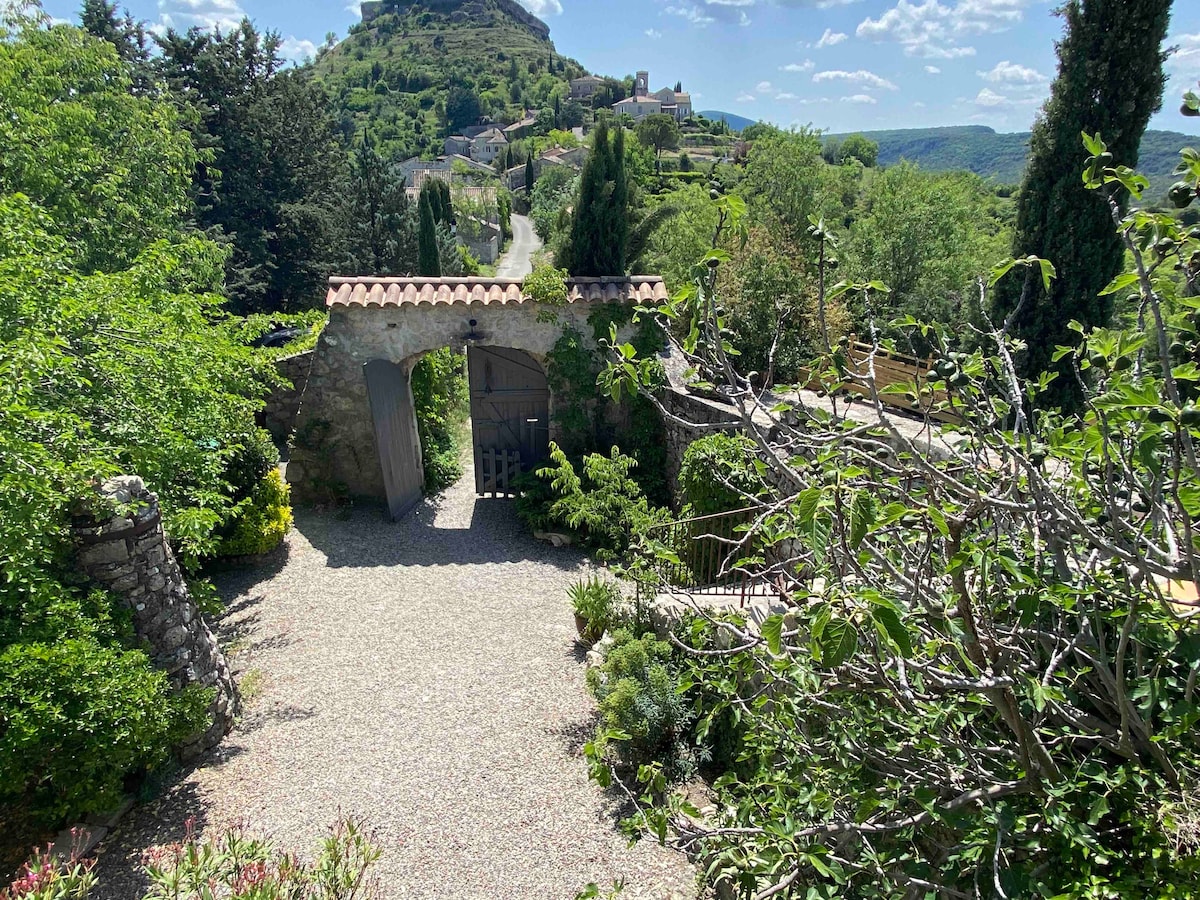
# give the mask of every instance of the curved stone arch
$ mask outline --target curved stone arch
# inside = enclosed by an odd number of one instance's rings
[[[589,334],[588,317],[597,306],[607,303],[662,303],[668,296],[661,278],[648,276],[621,277],[568,280],[568,303],[557,310],[553,322],[538,317],[538,305],[522,293],[520,280],[473,278],[332,278],[326,303],[330,318],[316,349],[308,382],[301,400],[293,451],[287,475],[299,499],[316,498],[333,491],[380,499],[387,496],[364,369],[374,359],[399,364],[407,381],[416,362],[426,353],[448,346],[461,352],[471,345],[519,350],[530,355],[545,372],[548,355],[567,326]]]

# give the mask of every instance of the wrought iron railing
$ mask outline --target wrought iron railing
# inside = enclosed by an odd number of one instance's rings
[[[738,596],[742,599],[753,596],[775,596],[779,589],[763,575],[764,564],[752,561],[756,554],[753,540],[746,541],[747,529],[757,511],[753,509],[743,509],[670,522],[647,529],[642,542],[642,549],[655,581],[667,590],[694,595]]]

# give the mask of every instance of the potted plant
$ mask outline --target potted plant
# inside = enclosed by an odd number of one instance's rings
[[[567,592],[573,608],[577,630],[581,641],[590,645],[598,641],[609,628],[616,623],[621,602],[620,590],[615,583],[605,581],[595,576],[591,576],[572,585]]]

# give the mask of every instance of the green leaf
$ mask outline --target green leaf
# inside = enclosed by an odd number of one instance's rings
[[[910,634],[903,624],[899,615],[891,605],[871,604],[870,614],[881,636],[895,646],[905,658],[911,657],[913,652]]]
[[[772,615],[765,620],[761,627],[762,636],[766,640],[769,651],[775,655],[780,655],[782,647],[782,638],[783,616],[779,615]]]
[[[868,491],[858,491],[854,497],[851,508],[850,545],[852,549],[857,550],[874,524],[876,517],[876,504],[873,496]]]
[[[1114,278],[1112,282],[1100,292],[1099,296],[1104,296],[1116,293],[1139,281],[1137,273],[1125,273]]]
[[[822,664],[830,668],[834,668],[843,664],[854,652],[857,647],[858,635],[853,623],[848,620],[841,619],[830,621],[825,627],[818,642]]]

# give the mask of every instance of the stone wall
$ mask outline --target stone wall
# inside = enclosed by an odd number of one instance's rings
[[[268,396],[261,418],[261,423],[278,442],[285,442],[294,429],[303,394],[306,388],[314,357],[314,350],[282,358],[276,362],[277,371],[288,383],[277,388]]]
[[[286,474],[298,500],[323,499],[321,485],[336,485],[352,496],[382,498],[386,495],[378,456],[363,367],[370,360],[382,359],[404,365],[409,372],[423,354],[447,346],[462,353],[470,335],[476,345],[506,347],[527,352],[542,366],[566,326],[590,334],[587,318],[596,307],[589,303],[574,303],[557,310],[557,321],[538,321],[536,303],[519,304],[467,303],[331,306],[329,320],[320,338],[297,419],[296,436]],[[550,399],[550,415],[554,419],[554,395]],[[552,424],[551,439],[557,438]]]
[[[237,703],[236,691],[223,653],[197,609],[164,534],[157,496],[147,490],[139,477],[127,476],[109,479],[99,488],[101,502],[76,517],[74,528],[78,563],[86,576],[116,594],[132,611],[136,635],[146,646],[154,665],[166,673],[172,688],[178,691],[192,684],[216,689],[210,709],[210,727],[177,749],[183,761],[190,761],[217,744],[232,726]],[[116,502],[122,510],[113,516],[109,502]]]
[[[659,396],[664,408],[670,413],[689,422],[701,425],[714,425],[727,424],[729,432],[736,430],[740,420],[734,407],[688,393],[683,387],[669,386],[663,390]],[[679,500],[678,478],[684,455],[690,444],[711,431],[685,427],[664,417],[667,452],[667,477],[674,499]]]

